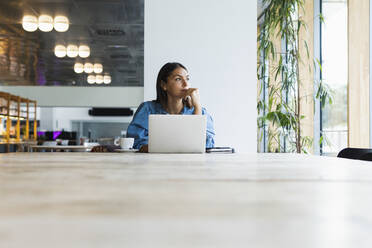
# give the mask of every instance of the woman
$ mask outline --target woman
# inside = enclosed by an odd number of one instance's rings
[[[189,87],[189,75],[187,69],[181,63],[166,63],[160,70],[157,79],[156,89],[157,91],[157,99],[153,101],[148,101],[141,104],[138,108],[127,130],[127,137],[132,137],[135,139],[134,144],[134,149],[140,149],[140,152],[148,152],[148,116],[151,114],[184,114],[207,115],[207,121],[206,148],[210,148],[214,146],[214,133],[213,120],[210,115],[206,112],[205,108],[201,108],[200,98],[198,89]]]

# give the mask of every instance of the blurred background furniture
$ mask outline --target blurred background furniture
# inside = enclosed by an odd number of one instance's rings
[[[38,124],[36,114],[37,102],[29,99],[14,95],[4,92],[0,92],[0,152],[7,152],[19,150],[24,150],[24,145],[31,144],[35,144],[37,139],[37,128]],[[32,127],[30,130],[30,124]]]
[[[337,157],[341,158],[354,159],[361,160],[372,161],[372,149],[356,148],[345,148],[338,153]]]

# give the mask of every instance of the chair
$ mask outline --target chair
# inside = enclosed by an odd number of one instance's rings
[[[342,158],[353,159],[369,161],[372,161],[372,149],[358,148],[345,148],[338,153],[337,157]]]

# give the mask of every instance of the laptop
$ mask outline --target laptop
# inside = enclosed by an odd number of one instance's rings
[[[149,115],[149,133],[148,148],[149,153],[205,153],[206,137],[206,115]]]

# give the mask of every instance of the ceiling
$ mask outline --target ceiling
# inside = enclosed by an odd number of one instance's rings
[[[109,85],[101,85],[102,87],[115,86],[143,86],[144,48],[144,0],[10,0],[6,1],[2,0],[0,4],[0,85],[86,86],[97,87],[87,83],[87,73],[77,74],[73,69],[75,62],[83,62],[103,63],[104,73],[110,73],[113,82]],[[47,14],[54,16],[61,14],[69,18],[70,26],[67,32],[61,33],[55,31],[47,32],[42,32],[38,30],[34,32],[24,32],[21,23],[24,14],[32,14],[36,16]],[[85,59],[67,58],[57,58],[54,54],[54,48],[56,44],[71,44],[87,44],[90,48],[91,56]]]

